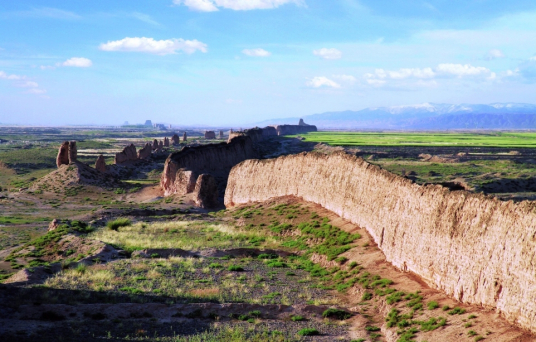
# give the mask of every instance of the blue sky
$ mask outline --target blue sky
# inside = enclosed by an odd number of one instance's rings
[[[536,1],[444,0],[431,1],[403,0],[156,0],[149,1],[57,0],[40,1],[3,1],[0,7],[0,123],[55,125],[68,124],[106,124],[139,123],[146,120],[183,125],[238,125],[280,117],[295,117],[327,111],[356,110],[368,107],[413,104],[426,102],[451,103],[536,102]]]

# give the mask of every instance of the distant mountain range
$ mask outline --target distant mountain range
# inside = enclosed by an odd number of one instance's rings
[[[302,117],[306,123],[316,125],[320,129],[353,129],[434,130],[457,129],[536,129],[536,105],[515,103],[495,103],[487,105],[479,104],[462,104],[458,105],[425,103],[416,105],[368,108],[358,111],[327,112]],[[275,124],[298,123],[299,118],[287,118],[270,120],[256,124],[260,126]]]

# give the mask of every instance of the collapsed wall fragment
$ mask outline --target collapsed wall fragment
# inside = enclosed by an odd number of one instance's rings
[[[56,160],[56,164],[58,168],[62,165],[68,165],[77,161],[77,152],[76,141],[64,141],[60,147],[59,148]]]
[[[227,143],[211,144],[192,147],[188,146],[183,148],[181,151],[170,154],[166,160],[160,183],[165,195],[168,196],[174,194],[184,195],[195,190],[195,185],[196,181],[201,174],[210,174],[215,180],[220,191],[223,192],[229,172],[233,166],[244,160],[258,157],[258,154],[254,147],[253,141],[248,137],[238,137]]]
[[[101,153],[97,159],[95,163],[95,169],[101,172],[106,172],[106,164],[104,156]]]
[[[126,162],[129,161],[137,160],[137,156],[136,147],[133,145],[135,144],[131,144],[124,148],[122,152],[116,154],[114,159],[114,163],[117,164],[121,164]]]

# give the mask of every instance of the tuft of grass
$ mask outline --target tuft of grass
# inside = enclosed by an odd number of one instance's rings
[[[237,272],[241,272],[245,270],[241,267],[236,265],[230,265],[228,268],[229,271]]]
[[[116,231],[121,227],[126,227],[131,225],[131,221],[127,218],[119,218],[117,219],[112,221],[108,221],[106,225],[108,229]]]
[[[343,310],[331,308],[326,310],[322,313],[322,317],[327,318],[331,318],[340,320],[344,320],[350,318],[351,314]]]
[[[362,301],[366,301],[372,299],[373,296],[372,293],[368,292],[364,292],[362,297]]]
[[[447,313],[450,315],[460,315],[465,313],[466,311],[467,310],[457,307],[454,308],[450,311]]]
[[[291,317],[290,315],[290,319],[295,322],[298,321],[305,321],[305,318],[303,316],[299,315],[292,315]]]
[[[305,328],[298,331],[298,335],[303,336],[311,336],[320,335],[320,333],[317,329],[313,328]]]
[[[285,263],[285,262],[273,260],[272,260],[267,263],[267,266],[277,268],[284,268],[289,266]]]
[[[439,303],[438,305],[437,301],[430,301],[427,305],[427,306],[429,310],[433,310],[439,307]]]

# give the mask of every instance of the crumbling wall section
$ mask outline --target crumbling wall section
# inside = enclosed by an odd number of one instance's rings
[[[421,186],[409,180],[386,171],[363,160],[340,152],[329,155],[312,152],[266,160],[247,160],[237,165],[231,170],[225,195],[225,205],[230,206],[282,196],[292,195],[317,203],[360,226],[368,230],[389,261],[402,270],[414,272],[432,286],[463,302],[493,307],[510,321],[536,332],[536,203],[525,201],[520,203],[504,202],[492,197],[463,191],[452,191],[438,185]]]
[[[181,194],[184,187],[183,178],[177,176],[179,169],[181,175],[186,171],[192,171],[195,176],[205,173],[213,175],[214,177],[226,180],[229,172],[233,166],[247,159],[257,158],[258,154],[250,137],[236,137],[228,143],[211,144],[191,147],[184,147],[181,151],[170,154],[166,160],[161,178],[160,184],[166,196],[177,193]]]

